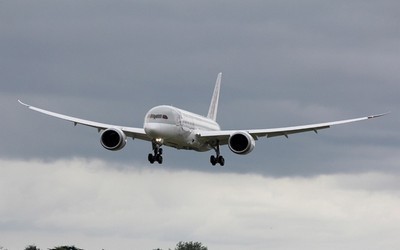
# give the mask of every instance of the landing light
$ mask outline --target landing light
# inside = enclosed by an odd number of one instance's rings
[[[161,144],[163,143],[163,139],[161,138],[156,138],[155,141],[156,143]]]

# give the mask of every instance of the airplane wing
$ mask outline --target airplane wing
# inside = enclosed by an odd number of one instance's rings
[[[387,114],[389,113],[383,113],[359,118],[344,120],[322,123],[305,125],[279,128],[263,129],[239,130],[232,130],[210,131],[201,131],[196,135],[200,138],[206,141],[219,141],[220,145],[228,144],[229,136],[237,132],[247,132],[256,140],[260,137],[267,137],[267,138],[279,136],[284,136],[288,138],[288,135],[306,132],[310,131],[314,131],[316,134],[318,130],[329,128],[332,126],[366,120],[376,118]]]
[[[146,134],[143,128],[137,128],[121,126],[102,123],[82,119],[61,114],[42,109],[26,104],[19,100],[18,101],[19,103],[23,105],[32,110],[54,117],[64,120],[68,121],[73,122],[75,126],[79,124],[91,127],[98,129],[98,131],[104,130],[110,128],[118,128],[122,130],[128,137],[135,138],[148,141],[152,141],[151,140]]]

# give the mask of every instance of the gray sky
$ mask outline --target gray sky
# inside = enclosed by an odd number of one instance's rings
[[[338,249],[393,248],[400,243],[390,232],[399,229],[399,218],[394,211],[400,209],[398,182],[400,178],[398,117],[400,70],[400,3],[396,1],[289,1],[168,1],[1,1],[0,6],[0,97],[1,110],[0,179],[1,193],[0,220],[1,246],[17,250],[32,242],[43,248],[68,243],[89,249],[111,248],[123,242],[119,249],[172,248],[180,240],[200,240],[211,249],[264,249],[267,245],[277,249],[302,248]],[[234,155],[226,146],[222,150],[227,166],[223,168],[212,168],[208,159],[213,152],[201,153],[165,149],[163,166],[147,164],[147,155],[151,148],[150,143],[130,140],[121,152],[108,152],[100,146],[98,132],[25,110],[16,100],[70,115],[102,122],[141,127],[146,111],[159,104],[168,104],[206,115],[217,73],[223,74],[218,122],[227,129],[280,127],[350,118],[388,111],[393,113],[380,119],[332,128],[319,132],[257,141],[255,150],[247,156]],[[28,240],[21,242],[21,234]]]

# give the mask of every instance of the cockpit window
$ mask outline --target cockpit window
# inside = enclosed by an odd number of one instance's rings
[[[168,116],[164,114],[149,114],[148,118],[151,119],[163,119],[167,120],[168,118]]]

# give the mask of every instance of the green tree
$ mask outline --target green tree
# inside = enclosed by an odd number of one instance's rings
[[[208,250],[208,248],[207,247],[202,245],[202,243],[198,242],[182,242],[182,241],[178,243],[175,249],[176,250]]]
[[[34,245],[30,245],[26,247],[25,250],[40,250],[40,248],[39,248]]]
[[[50,249],[48,250],[84,250],[79,248],[78,248],[74,246],[61,246],[57,247]]]

